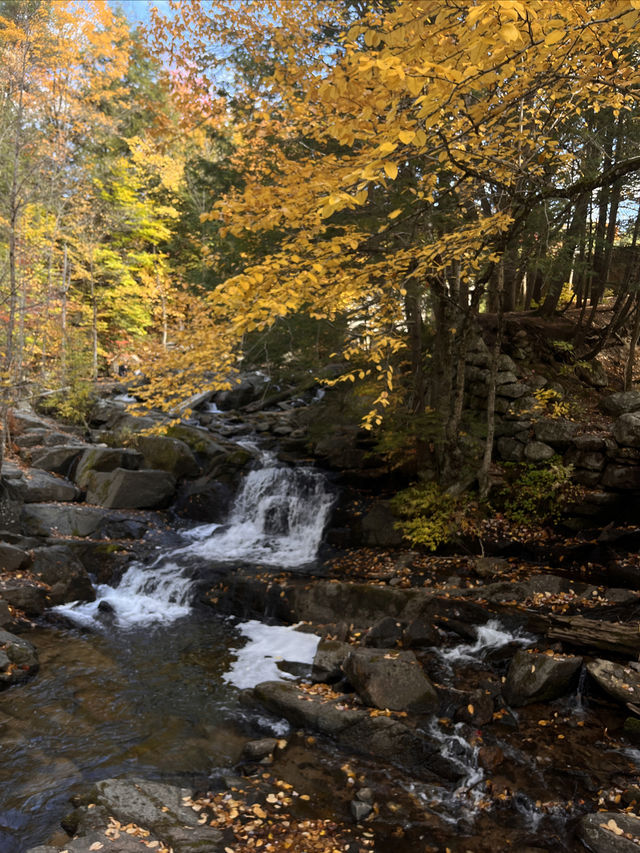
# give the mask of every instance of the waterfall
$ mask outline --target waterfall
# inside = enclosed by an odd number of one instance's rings
[[[323,474],[309,467],[290,468],[279,464],[273,454],[262,453],[259,467],[247,475],[234,503],[227,523],[201,525],[183,533],[186,543],[160,556],[148,566],[136,561],[129,567],[117,587],[99,585],[96,589],[96,601],[87,603],[76,602],[53,608],[82,625],[102,625],[101,614],[113,620],[121,627],[131,627],[175,620],[189,613],[193,582],[191,578],[194,559],[206,562],[243,562],[287,568],[301,567],[315,560],[333,499]]]

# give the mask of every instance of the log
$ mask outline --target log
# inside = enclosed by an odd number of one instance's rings
[[[547,631],[547,637],[552,640],[559,640],[575,646],[599,649],[608,651],[623,655],[637,655],[640,651],[640,622],[635,621],[626,623],[605,621],[585,618],[581,616],[572,617],[556,617]]]

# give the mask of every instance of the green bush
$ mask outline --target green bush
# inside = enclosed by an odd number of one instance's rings
[[[395,527],[414,545],[421,545],[434,552],[438,546],[455,540],[459,534],[476,534],[478,507],[469,495],[454,496],[444,491],[435,482],[410,487],[396,494],[391,502],[392,509],[400,518]]]
[[[572,466],[563,464],[560,457],[555,456],[545,465],[530,464],[516,465],[512,466],[513,477],[507,488],[502,491],[502,503],[505,516],[515,524],[550,523],[558,521],[567,502],[576,498],[581,490],[571,482]]]

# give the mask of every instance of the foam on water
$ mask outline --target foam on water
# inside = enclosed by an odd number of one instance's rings
[[[222,679],[240,689],[253,688],[260,682],[295,678],[294,676],[278,668],[278,661],[292,662],[310,665],[313,661],[319,641],[319,637],[296,630],[296,626],[271,626],[252,620],[238,626],[240,633],[250,641],[236,652],[237,659]]]

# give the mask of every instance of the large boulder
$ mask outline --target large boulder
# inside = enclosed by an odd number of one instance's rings
[[[116,509],[130,509],[163,508],[169,505],[174,494],[176,485],[176,478],[168,472],[156,470],[130,470],[123,468],[117,468],[110,472],[100,472],[94,471],[87,475],[87,490],[86,499],[88,503]]]
[[[312,670],[312,680],[319,682],[331,683],[339,680],[344,676],[343,667],[343,663],[353,647],[349,644],[335,640],[330,640],[326,639],[319,642],[315,655]]]
[[[8,572],[17,571],[27,568],[31,562],[31,558],[28,553],[14,545],[4,542],[0,542],[0,571]]]
[[[537,421],[534,426],[534,432],[537,440],[555,448],[566,448],[571,444],[578,431],[579,427],[578,423],[564,419],[558,418],[550,418]]]
[[[53,606],[73,601],[93,601],[95,597],[95,592],[86,569],[69,548],[63,545],[57,545],[34,549],[32,571],[35,576],[50,587],[49,596],[49,604]]]
[[[231,389],[217,392],[214,397],[214,401],[220,410],[225,411],[240,408],[253,402],[264,396],[271,381],[268,377],[262,374],[249,374],[249,375],[237,378]]]
[[[33,467],[40,468],[53,473],[67,475],[76,461],[82,455],[85,446],[81,444],[65,444],[41,449],[33,453],[31,463]]]
[[[578,823],[578,836],[592,853],[637,853],[640,849],[640,844],[636,839],[640,838],[640,817],[634,814],[626,813],[601,811],[583,816]]]
[[[184,441],[167,436],[148,435],[135,438],[135,446],[143,455],[143,467],[169,472],[177,478],[185,477],[190,478],[197,477],[200,472],[200,468],[190,448]]]
[[[622,414],[615,422],[612,429],[613,434],[617,442],[624,447],[640,447],[640,412]]]
[[[0,579],[0,598],[8,604],[30,616],[40,616],[48,605],[47,593],[44,587],[26,577],[9,576]]]
[[[546,461],[554,457],[555,451],[550,445],[540,441],[530,441],[525,445],[524,456],[527,461],[536,463]]]
[[[78,463],[75,474],[75,481],[82,489],[86,488],[92,472],[111,472],[118,468],[130,470],[136,470],[141,467],[143,457],[141,453],[135,450],[121,448],[93,447],[87,449],[83,454]]]
[[[81,491],[71,482],[61,477],[56,476],[40,469],[33,468],[24,476],[25,488],[23,499],[26,503],[57,501],[63,502],[78,500]]]
[[[625,392],[617,392],[607,396],[602,399],[600,404],[603,411],[615,417],[628,413],[640,411],[640,391],[629,391]]]
[[[345,674],[360,697],[367,705],[380,709],[426,713],[432,712],[437,708],[439,700],[435,688],[424,673],[412,651],[390,652],[366,648],[353,648],[344,663]]]
[[[609,464],[606,468],[600,480],[601,484],[604,488],[611,489],[633,490],[640,489],[640,466],[633,466]]]
[[[516,653],[511,662],[503,691],[506,701],[512,706],[522,706],[536,702],[556,699],[573,689],[583,662],[581,657],[537,653],[521,650]]]
[[[38,670],[38,658],[36,650],[31,643],[4,630],[0,630],[0,683],[7,685],[18,683],[25,680]]]
[[[105,508],[69,504],[65,505],[53,504],[28,504],[22,508],[22,524],[26,533],[36,536],[98,537],[120,539],[141,538],[147,530],[147,525],[143,519],[133,519],[125,514],[109,512]]]

